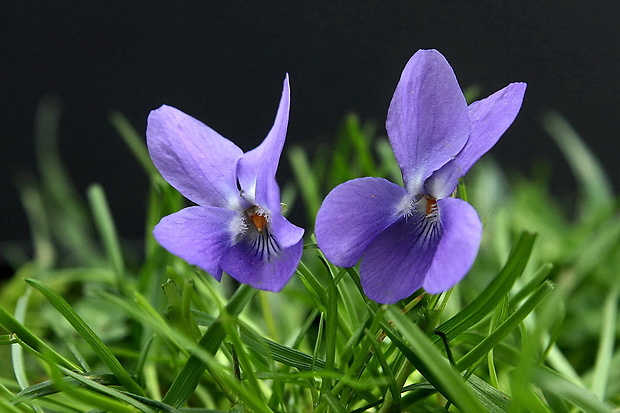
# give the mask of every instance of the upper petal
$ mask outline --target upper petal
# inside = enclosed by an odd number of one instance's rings
[[[460,177],[464,176],[480,157],[492,148],[515,119],[521,107],[526,87],[526,83],[512,83],[484,99],[472,103],[469,107],[469,114],[471,125],[471,131],[469,139],[463,148],[454,159],[446,164],[432,175],[426,183],[427,193],[439,198],[444,198],[453,192]]]
[[[220,260],[225,251],[231,247],[235,235],[235,224],[240,218],[238,212],[222,208],[212,207],[192,206],[165,217],[155,226],[153,233],[158,243],[171,253],[180,257],[189,263],[205,270],[218,280],[221,279],[222,271]]]
[[[432,263],[423,282],[424,289],[431,294],[441,293],[451,288],[464,277],[471,267],[476,257],[480,244],[482,232],[482,225],[474,208],[466,202],[455,198],[446,198],[437,201],[443,233]]]
[[[368,177],[348,181],[334,188],[327,196],[323,202],[317,214],[315,229],[317,244],[329,261],[338,266],[345,267],[354,266],[367,248],[379,233],[396,221],[402,214],[401,204],[408,194],[405,189],[384,179]]]
[[[275,177],[279,161],[285,140],[288,125],[290,102],[290,92],[288,75],[286,75],[283,85],[283,91],[273,126],[263,141],[259,146],[243,155],[238,164],[238,179],[245,196],[249,202],[264,206],[268,205],[271,210],[280,204],[279,193],[274,194]]]
[[[386,128],[391,145],[402,172],[405,186],[411,194],[423,193],[423,183],[431,174],[457,155],[466,143],[470,128],[467,104],[453,71],[446,59],[437,50],[420,50],[414,54],[405,67],[389,107],[386,124]]]
[[[295,245],[281,250],[277,256],[271,256],[269,260],[264,259],[253,251],[251,245],[244,241],[238,243],[226,251],[221,261],[221,265],[224,271],[241,283],[248,284],[258,289],[272,291],[280,291],[290,279],[294,273],[298,265],[302,255],[303,249],[303,240],[299,240]]]
[[[147,124],[147,142],[149,153],[155,165],[166,180],[192,202],[202,205],[228,208],[237,206],[240,201],[236,183],[236,163],[243,153],[236,145],[201,122],[175,108],[165,105],[150,113]]]
[[[366,295],[374,301],[385,304],[391,304],[409,296],[422,286],[428,270],[431,265],[438,244],[442,235],[442,229],[438,222],[427,218],[424,214],[415,213],[407,218],[402,218],[381,233],[368,247],[362,258],[360,266],[360,277],[362,286]]]

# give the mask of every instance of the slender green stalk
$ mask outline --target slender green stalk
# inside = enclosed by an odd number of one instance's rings
[[[620,283],[616,282],[606,298],[603,305],[602,314],[602,326],[596,360],[593,371],[593,378],[591,388],[593,394],[603,401],[605,398],[607,385],[611,369],[614,351],[615,337],[617,326],[617,318],[618,304],[620,292]]]
[[[191,355],[185,364],[181,372],[177,375],[170,388],[164,397],[163,402],[177,408],[184,404],[189,398],[197,387],[201,377],[206,368],[206,362],[196,355]],[[215,354],[219,348],[225,336],[225,331],[221,323],[221,319],[219,316],[214,323],[210,326],[200,340],[198,346],[210,354]],[[225,308],[225,312],[230,316],[237,316],[250,301],[254,296],[256,292],[253,288],[247,285],[242,285],[231,298]]]

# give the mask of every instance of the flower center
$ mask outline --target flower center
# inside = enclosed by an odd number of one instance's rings
[[[411,217],[415,214],[419,214],[432,221],[435,221],[439,215],[439,211],[436,198],[429,195],[418,195],[405,198],[401,204],[402,211],[405,218]]]
[[[425,215],[429,218],[436,216],[437,214],[438,209],[437,202],[436,198],[435,198],[431,196],[425,195],[424,198],[426,202],[425,211]]]
[[[250,221],[258,231],[260,234],[266,229],[268,221],[267,217],[264,212],[258,206],[253,206],[245,211],[246,214]]]
[[[270,220],[266,211],[259,206],[253,206],[245,211],[246,221],[252,223],[245,227],[251,230],[243,236],[249,245],[252,253],[264,261],[269,261],[273,258],[278,256],[280,252],[280,247],[269,228],[269,224]]]

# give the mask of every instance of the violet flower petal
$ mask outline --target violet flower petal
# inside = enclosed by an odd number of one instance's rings
[[[469,107],[469,114],[471,126],[470,136],[466,144],[454,159],[446,164],[432,175],[426,182],[426,192],[437,198],[443,198],[449,196],[457,186],[459,178],[465,175],[476,162],[497,143],[499,139],[513,122],[521,107],[526,87],[526,83],[512,83],[484,99],[472,103]]]
[[[272,291],[277,292],[283,288],[293,275],[298,265],[302,255],[303,249],[303,240],[299,240],[296,244],[288,248],[280,250],[278,256],[270,256],[270,260],[264,260],[260,255],[255,253],[251,246],[246,240],[242,240],[231,248],[225,251],[220,264],[225,272],[238,281],[242,283],[248,284],[257,289]]]
[[[239,212],[221,208],[214,207],[192,206],[162,218],[160,222],[154,228],[153,233],[158,243],[171,253],[180,257],[190,264],[198,266],[206,271],[219,281],[222,275],[222,269],[220,265],[220,260],[225,251],[231,247],[236,232],[241,230]]]
[[[374,301],[385,304],[391,304],[409,296],[422,286],[427,272],[431,264],[441,237],[442,227],[418,212],[413,215],[399,220],[380,234],[367,249],[361,260],[360,269],[361,284],[366,295]]]
[[[423,287],[428,293],[435,294],[443,292],[451,288],[463,278],[471,267],[476,257],[479,247],[482,234],[482,225],[476,212],[472,206],[463,200],[452,198],[445,198],[437,201],[443,233],[432,263],[423,282]]]
[[[288,248],[294,245],[303,237],[305,230],[293,224],[289,221],[280,213],[276,214],[271,215],[270,231],[273,235],[282,249]]]
[[[431,174],[457,155],[466,143],[469,133],[469,118],[467,104],[452,69],[444,57],[437,50],[420,50],[414,54],[404,69],[388,109],[386,128],[393,151],[401,169],[405,186],[411,194],[422,194],[424,182]]]
[[[239,162],[237,172],[240,185],[248,202],[266,207],[272,212],[280,210],[280,200],[279,191],[275,178],[280,157],[285,140],[289,116],[290,100],[290,92],[288,75],[286,75],[283,85],[282,94],[273,126],[261,144],[254,149],[244,154]],[[277,188],[277,193],[273,190]]]
[[[201,122],[175,108],[165,105],[149,113],[147,125],[147,142],[149,153],[155,165],[166,181],[192,202],[202,205],[236,209],[241,201],[236,184],[236,163],[243,153],[236,145]]]
[[[381,178],[367,177],[348,181],[339,185],[330,192],[324,200],[317,214],[315,229],[315,233],[318,245],[330,262],[341,267],[350,267],[355,265],[366,249],[381,232],[402,216],[402,204],[408,193],[401,187]]]

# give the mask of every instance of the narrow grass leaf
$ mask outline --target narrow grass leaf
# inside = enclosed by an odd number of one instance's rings
[[[16,380],[22,389],[27,388],[29,385],[27,374],[27,368],[25,367],[23,355],[23,347],[19,346],[11,346],[11,359]],[[19,322],[24,322],[31,290],[28,290],[18,299],[15,311],[15,317]]]
[[[543,127],[559,147],[567,161],[578,183],[581,194],[581,209],[583,214],[593,214],[609,207],[614,201],[612,186],[600,163],[578,134],[564,117],[557,112],[552,111],[547,113],[543,120]]]
[[[33,385],[26,388],[17,394],[15,396],[11,401],[16,404],[21,403],[42,397],[59,392],[58,384],[53,380],[48,380]],[[94,371],[81,374],[81,376],[103,385],[118,385],[119,381],[114,375],[109,372],[99,371],[100,372]],[[65,385],[74,387],[80,385],[80,382],[71,377],[63,377],[62,379]]]
[[[235,317],[226,317],[226,314],[222,314],[221,324],[224,328],[226,332],[227,340],[230,340],[233,350],[234,357],[238,360],[238,364],[244,374],[244,380],[239,384],[248,383],[250,387],[250,390],[237,395],[240,399],[245,401],[246,396],[251,396],[256,400],[253,402],[262,404],[267,408],[265,404],[265,398],[259,384],[251,362],[250,361],[250,357],[241,343],[241,339],[237,327]]]
[[[86,388],[90,389],[96,393],[92,394],[93,397],[98,397],[94,400],[103,400],[99,394],[107,396],[108,402],[121,402],[131,406],[143,413],[156,413],[156,411],[143,403],[138,401],[134,398],[108,386],[105,386],[95,381],[66,369],[62,369],[63,373],[77,381]],[[117,405],[112,411],[116,411],[121,407]],[[128,409],[130,412],[132,409]]]
[[[465,412],[475,413],[485,411],[481,402],[476,396],[473,390],[439,351],[432,341],[425,335],[417,325],[396,309],[390,307],[388,311],[395,324],[393,328],[387,323],[383,323],[384,331],[407,358],[430,383],[452,403]],[[394,330],[398,331],[407,342],[402,341]]]
[[[121,113],[117,111],[112,111],[109,115],[109,119],[122,138],[142,167],[149,176],[156,176],[159,174],[150,158],[148,151],[144,142],[144,137],[140,135],[130,123],[128,119]]]
[[[335,396],[328,392],[326,393],[325,393],[321,396],[321,400],[326,402],[325,403],[331,408],[331,411],[338,413],[346,413],[349,411],[340,402]]]
[[[186,402],[195,390],[206,367],[206,362],[196,355],[192,355],[186,362],[181,372],[177,375],[170,388],[164,397],[163,402],[174,407],[179,407]],[[215,354],[219,348],[225,336],[225,331],[218,316],[218,318],[207,330],[198,343],[199,347],[209,354]],[[247,285],[241,285],[240,287],[231,298],[225,308],[225,312],[230,316],[237,316],[245,306],[253,297],[256,291]]]
[[[475,375],[473,375],[468,378],[468,382],[474,390],[485,407],[485,412],[492,413],[505,413],[509,411],[510,401],[509,396],[489,384]]]
[[[611,407],[606,404],[589,391],[568,380],[553,370],[543,367],[535,369],[532,379],[536,384],[544,390],[551,392],[577,407],[587,413],[603,413],[612,412]]]
[[[291,147],[288,152],[289,161],[300,190],[306,211],[309,218],[313,220],[321,204],[321,196],[318,183],[315,178],[316,175],[312,172],[312,169],[308,160],[307,154],[301,147]]]
[[[325,327],[325,365],[327,370],[331,370],[335,367],[335,362],[337,342],[338,320],[338,305],[337,301],[338,295],[333,273],[327,263],[323,261],[328,272],[328,284],[325,293],[326,298]],[[324,378],[321,387],[321,394],[323,394],[331,388],[331,380],[328,378]]]
[[[31,279],[26,279],[28,283],[44,295],[47,299],[73,327],[107,366],[110,370],[118,379],[121,384],[129,391],[138,394],[143,394],[143,390],[134,380],[123,367],[111,351],[83,320],[63,298],[44,284],[37,280]]]
[[[620,283],[616,282],[614,286],[605,299],[602,311],[602,324],[599,344],[594,367],[591,389],[595,396],[601,399],[605,399],[607,383],[609,378],[614,352],[615,337],[617,326],[617,318],[618,304],[620,289]]]
[[[545,263],[532,278],[529,282],[518,291],[510,298],[509,305],[513,307],[522,300],[526,297],[533,293],[547,278],[549,274],[553,268],[553,264],[549,263]]]
[[[453,317],[438,327],[437,330],[445,334],[448,339],[452,339],[462,332],[474,325],[490,314],[511,289],[515,281],[523,272],[529,259],[536,238],[536,234],[527,232],[523,232],[512,251],[505,266],[478,297]],[[441,340],[436,335],[432,340],[437,343]]]
[[[240,327],[242,342],[254,351],[263,356],[268,357],[282,364],[302,370],[310,370],[314,369],[314,371],[325,370],[325,361],[320,359],[314,359],[311,355],[277,343],[259,335],[243,324]]]
[[[366,330],[366,336],[373,350],[373,355],[378,360],[383,372],[383,376],[387,379],[388,385],[388,389],[392,396],[393,409],[397,409],[399,407],[401,398],[398,383],[388,363],[378,340],[373,334]]]
[[[2,410],[2,412],[9,413],[22,413],[26,410],[21,410],[24,408],[20,407],[17,407],[12,404],[8,401],[2,398],[0,398],[0,406]]]
[[[38,353],[42,353],[44,352],[52,357],[56,363],[74,370],[81,371],[80,367],[67,359],[57,352],[55,351],[6,311],[3,307],[0,306],[0,326],[15,336],[12,338],[14,338],[26,345]]]
[[[539,305],[543,302],[554,289],[554,285],[548,280],[517,310],[502,323],[490,334],[456,363],[458,371],[462,371],[468,368],[482,358],[492,349],[497,345],[511,332],[518,327],[521,322]]]
[[[125,265],[123,259],[118,235],[106,197],[103,188],[99,185],[91,185],[88,189],[88,197],[96,226],[103,241],[109,261],[111,262],[117,277],[117,286],[121,292],[125,289],[126,281],[124,278],[125,272]]]
[[[359,118],[355,114],[351,114],[346,117],[345,122],[346,134],[355,155],[356,160],[360,165],[362,174],[372,176],[376,175],[377,171],[373,157],[371,144],[372,136],[369,132],[362,129]]]

